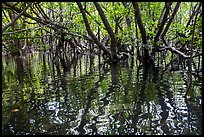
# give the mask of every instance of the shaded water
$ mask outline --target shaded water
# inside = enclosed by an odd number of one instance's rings
[[[105,64],[99,56],[95,56],[83,55],[79,60],[71,60],[66,54],[61,58],[56,58],[52,61],[52,54],[35,53],[22,58],[8,58],[2,57],[2,134],[12,134],[16,135],[39,134],[81,135],[120,135],[129,135],[133,134],[138,135],[159,135],[166,134],[177,135],[184,134],[182,135],[191,134],[198,135],[202,134],[202,110],[201,87],[201,83],[193,82],[193,87],[189,94],[190,98],[188,103],[183,97],[185,88],[185,74],[181,71],[171,72],[167,71],[161,74],[162,70],[158,72],[149,72],[149,70],[144,71],[138,65],[135,59],[130,58],[128,62],[117,65],[111,65]]]

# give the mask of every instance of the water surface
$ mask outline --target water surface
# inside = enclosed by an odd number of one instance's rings
[[[2,134],[22,135],[26,135],[30,134],[35,135],[41,134],[56,135],[98,135],[169,135],[202,135],[202,111],[201,88],[201,83],[194,81],[189,95],[190,99],[187,103],[183,96],[185,92],[186,85],[185,81],[186,77],[184,71],[177,71],[171,72],[158,69],[158,73],[157,71],[143,70],[139,65],[135,58],[130,58],[128,62],[115,65],[110,65],[103,62],[102,58],[98,56],[84,55],[78,59],[72,59],[67,55],[63,55],[59,58],[57,57],[53,59],[53,55],[42,53],[35,53],[22,57],[11,58],[6,57],[2,57]]]

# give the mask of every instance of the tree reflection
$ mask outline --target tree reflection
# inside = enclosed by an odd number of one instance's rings
[[[92,57],[89,55],[85,55],[77,59],[70,57],[67,53],[59,54],[53,61],[53,55],[47,54],[38,54],[14,60],[3,60],[2,83],[3,91],[2,112],[3,118],[2,123],[2,128],[3,134],[47,134],[60,135],[64,134],[71,135],[98,135],[124,135],[179,134],[201,134],[202,124],[199,125],[200,111],[200,103],[184,102],[176,89],[172,90],[172,86],[183,86],[172,82],[172,79],[164,72],[160,72],[153,70],[154,68],[137,67],[134,61],[131,60],[130,64],[127,63],[111,64],[104,63],[98,56]],[[16,109],[19,105],[17,112],[10,112],[12,106]]]

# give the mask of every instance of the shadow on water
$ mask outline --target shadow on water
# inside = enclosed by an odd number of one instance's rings
[[[39,135],[43,134],[52,135],[142,135],[186,135],[190,134],[195,135],[202,135],[202,112],[201,87],[195,85],[193,89],[190,93],[191,100],[186,102],[183,96],[185,87],[185,83],[182,78],[183,76],[181,72],[166,72],[162,73],[157,67],[153,68],[144,68],[140,66],[134,58],[130,58],[128,62],[117,64],[105,64],[100,56],[86,55],[77,58],[73,58],[65,53],[60,54],[55,58],[52,54],[34,53],[25,57],[11,58],[2,57],[2,134],[7,135]]]

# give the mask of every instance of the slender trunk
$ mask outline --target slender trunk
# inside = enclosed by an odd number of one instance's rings
[[[44,19],[49,20],[49,18],[45,13],[41,6],[40,7],[39,3],[36,3],[35,6],[43,17]],[[60,4],[61,6],[61,3]]]
[[[60,35],[58,47],[59,51],[61,49],[63,49],[64,42],[64,38],[63,29],[60,29]],[[59,4],[59,9],[62,14],[62,6],[60,2]],[[60,22],[63,23],[63,18],[61,14],[60,18]]]
[[[193,54],[193,50],[192,52],[193,48],[192,50],[193,46],[194,38],[195,28],[197,17],[199,12],[197,12],[194,20],[192,34],[192,39],[190,49],[190,57],[188,67],[189,71],[188,80],[186,92],[184,96],[186,98],[188,94],[190,88],[192,84],[192,64],[193,60],[192,56]]]
[[[17,55],[20,56],[20,48],[21,50],[20,40],[16,38],[14,38],[13,45],[14,43],[14,47],[11,52],[12,52],[13,55]],[[9,16],[12,21],[14,18],[16,18],[15,15],[15,13],[11,11],[9,11]],[[17,23],[16,21],[12,23],[11,26],[12,30],[15,30],[15,25],[16,27]]]
[[[177,2],[177,3],[173,12],[166,26],[166,27],[161,35],[161,37],[164,37],[168,30],[170,26],[172,21],[173,21],[174,17],[176,14],[178,10],[181,3],[182,2]]]
[[[197,11],[198,13],[202,4],[200,1],[198,8],[197,5],[199,4],[196,4],[194,9],[186,25],[185,31],[187,28],[190,24],[190,23],[195,15],[196,15]],[[197,6],[197,10],[196,8]]]
[[[82,53],[83,49],[83,48],[81,44],[80,45],[80,41],[78,42],[75,37],[74,39],[73,39],[75,43],[78,48],[78,50],[79,48]]]
[[[131,24],[132,20],[130,14],[130,10],[128,10],[128,13],[126,17],[126,23],[128,31],[129,34],[127,35],[131,35],[130,36],[134,34],[129,33],[131,29]],[[134,47],[132,44],[131,49],[131,54],[134,55]],[[123,6],[128,9],[129,9],[127,3],[124,3],[123,1]],[[137,30],[136,29],[136,31],[137,31]]]
[[[115,34],[112,29],[103,11],[101,7],[98,2],[94,2],[94,4],[97,10],[98,11],[101,18],[103,22],[103,23],[107,30],[111,39],[111,52],[114,59],[117,59],[116,48],[117,40]]]
[[[159,28],[161,24],[163,16],[164,16],[165,6],[164,6],[161,13],[160,18],[159,17],[157,28]]]
[[[141,16],[138,3],[136,2],[131,3],[133,4],[135,16],[135,23],[137,23],[136,25],[138,24],[142,37],[142,42],[144,45],[143,51],[144,51],[143,61],[147,63],[148,64],[147,62],[149,62],[150,54],[149,56],[149,51],[147,47],[147,40],[146,33],[145,29],[143,25]]]
[[[99,48],[105,52],[107,54],[111,56],[112,59],[112,56],[109,50],[105,48],[105,46],[98,40],[94,34],[91,29],[87,18],[84,10],[81,4],[82,3],[77,2],[78,8],[79,6],[80,11],[82,14],[83,19],[88,33],[94,41],[99,47]]]
[[[143,44],[147,44],[147,40],[146,33],[145,29],[143,25],[141,16],[138,3],[137,2],[133,2],[134,11],[135,15],[135,18],[140,30],[142,37],[142,42]]]
[[[159,39],[159,37],[162,31],[167,20],[168,14],[169,16],[170,7],[170,3],[169,2],[165,2],[165,5],[166,9],[164,14],[163,19],[157,33],[156,34],[155,38],[154,39],[154,45],[155,47],[156,43]]]
[[[115,33],[117,36],[118,33],[119,23],[119,19],[116,15],[115,18]]]

